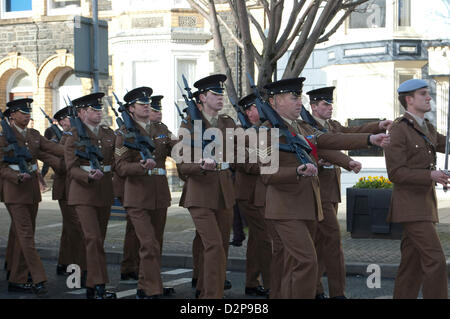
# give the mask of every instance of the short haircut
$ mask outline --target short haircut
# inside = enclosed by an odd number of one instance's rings
[[[402,106],[407,110],[407,106],[406,97],[409,96],[413,97],[415,91],[409,91],[411,92],[407,92],[399,93],[398,98],[399,101]]]

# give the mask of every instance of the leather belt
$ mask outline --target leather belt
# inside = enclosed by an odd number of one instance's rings
[[[227,162],[223,162],[221,163],[217,163],[216,166],[216,170],[226,170],[230,168],[230,164]]]
[[[148,175],[166,175],[166,170],[161,168],[155,168],[151,170],[148,170]]]
[[[37,171],[38,167],[37,164],[32,164],[27,166],[30,172],[32,172]],[[13,164],[8,166],[15,171],[20,171],[19,165],[15,165]]]
[[[101,168],[102,172],[106,173],[107,172],[111,172],[112,166],[110,165],[104,165],[106,166],[101,166]],[[92,169],[91,166],[87,166],[83,165],[81,166],[80,167],[80,168],[89,173]]]

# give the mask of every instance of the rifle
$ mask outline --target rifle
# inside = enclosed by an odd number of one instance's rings
[[[142,160],[146,161],[148,159],[154,159],[152,153],[155,148],[154,142],[147,136],[141,135],[139,130],[136,126],[131,116],[123,103],[118,99],[117,95],[113,92],[113,94],[119,107],[119,111],[121,112],[123,120],[123,126],[124,124],[128,133],[129,134],[123,135],[127,138],[134,138],[134,143],[130,142],[126,140],[123,142],[125,147],[139,151],[141,156]]]
[[[279,149],[282,151],[294,153],[296,154],[296,156],[300,163],[305,164],[311,163],[315,165],[309,154],[313,150],[310,146],[296,134],[293,136],[289,131],[286,125],[283,121],[279,114],[269,105],[262,98],[258,89],[254,83],[253,79],[249,73],[246,74],[248,78],[255,95],[256,95],[255,104],[257,108],[262,122],[266,120],[269,121],[272,126],[279,129],[282,135],[286,137],[287,144],[279,144]]]
[[[5,153],[13,150],[13,156],[9,156],[5,155],[2,160],[7,163],[12,164],[18,165],[20,173],[24,173],[31,174],[29,167],[29,162],[33,159],[29,152],[28,148],[19,146],[15,135],[10,125],[7,120],[2,111],[0,111],[1,124],[2,128],[2,132],[6,139],[8,144],[8,146],[3,149]]]
[[[248,128],[252,127],[252,125],[247,116],[240,106],[236,105],[235,101],[233,100],[231,96],[229,96],[229,100],[232,105],[235,109],[236,110],[239,121],[244,129],[248,129]]]
[[[107,102],[109,106],[110,106],[114,113],[116,118],[116,122],[118,126],[119,130],[124,124],[124,123],[122,119],[114,108],[109,102],[107,98],[106,100]]]
[[[306,109],[303,105],[301,110],[300,115],[304,121],[313,127],[319,130],[319,128],[317,122],[313,117]]]
[[[177,103],[175,101],[174,103],[175,105],[179,115],[181,117],[182,121],[182,122],[187,123],[187,122],[184,115],[183,114],[180,109]]]
[[[197,106],[195,101],[194,100],[192,92],[184,75],[182,75],[182,78],[185,86],[185,90],[188,94],[187,97],[184,93],[182,89],[178,83],[178,85],[187,107],[185,111],[190,118],[192,126],[192,130],[194,126],[194,122],[198,120],[202,121],[202,151],[204,150],[207,145],[213,141],[214,141],[214,136],[212,136],[210,140],[206,140],[203,138],[205,130],[205,127],[202,118],[201,113]]]
[[[447,113],[448,118],[447,119],[447,128],[446,137],[445,156],[444,173],[448,176],[450,176],[450,174],[448,170],[448,160],[449,152],[450,144],[449,146],[450,127],[450,90],[449,93],[449,103]],[[443,187],[444,192],[447,192],[449,186],[445,185]]]
[[[59,143],[59,140],[60,142],[62,136],[62,132],[58,127],[58,126],[53,123],[53,121],[46,113],[42,108],[40,108],[42,112],[46,118],[50,123],[50,127],[55,135]]]
[[[69,102],[68,106],[69,108],[69,114],[70,118],[71,126],[76,128],[79,137],[79,141],[74,144],[85,148],[84,152],[80,150],[76,149],[75,155],[81,158],[88,160],[90,164],[92,170],[101,169],[100,161],[104,160],[101,152],[98,147],[92,144],[90,138],[87,133],[81,120],[78,116],[77,111],[69,97],[67,97]]]

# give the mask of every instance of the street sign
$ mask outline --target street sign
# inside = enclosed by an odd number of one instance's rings
[[[92,78],[94,74],[94,54],[93,31],[93,19],[80,16],[76,16],[74,19],[74,45],[75,67],[75,75],[79,77],[87,77]],[[98,21],[99,29],[99,33],[98,37],[99,45],[99,58],[98,62],[99,66],[99,74],[100,78],[108,78],[109,74],[108,38],[108,25],[106,21],[100,20]]]

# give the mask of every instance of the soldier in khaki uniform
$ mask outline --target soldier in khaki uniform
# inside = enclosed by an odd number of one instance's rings
[[[394,285],[394,298],[417,298],[421,287],[423,299],[448,299],[448,277],[446,265],[446,259],[436,229],[438,217],[435,183],[447,185],[449,177],[442,171],[436,169],[436,152],[445,152],[446,137],[438,133],[435,127],[423,116],[432,109],[430,103],[431,99],[427,82],[419,79],[404,81],[398,88],[399,100],[406,111],[404,115],[395,120],[390,130],[391,144],[385,151],[385,159],[389,178],[393,184],[393,190],[390,209],[387,222],[401,223],[403,227],[403,234],[401,242],[401,260]]]
[[[112,175],[114,155],[115,134],[109,127],[100,125],[102,116],[102,98],[105,93],[94,93],[79,98],[73,101],[73,106],[79,110],[82,126],[90,139],[90,143],[98,148],[101,152],[103,159],[100,163],[102,169],[92,169],[89,161],[76,155],[76,151],[85,152],[85,148],[77,145],[80,139],[76,127],[72,128],[65,144],[65,161],[67,170],[70,175],[70,192],[68,198],[68,205],[73,206],[79,218],[85,240],[87,259],[86,295],[88,299],[116,299],[116,294],[105,289],[105,284],[109,281],[107,272],[106,257],[104,249],[104,242],[113,198]]]
[[[202,245],[199,258],[199,275],[197,285],[200,298],[214,298],[219,299],[223,297],[228,249],[235,197],[230,165],[224,155],[223,162],[217,162],[211,158],[199,159],[191,158],[189,162],[177,163],[178,171],[186,177],[186,185],[183,189],[181,205],[189,210],[201,239]],[[215,74],[197,81],[194,85],[199,91],[199,100],[202,106],[201,116],[203,125],[206,129],[213,127],[220,129],[223,133],[224,140],[222,145],[226,145],[225,136],[225,129],[237,127],[233,119],[225,115],[217,115],[223,107],[223,83],[227,77],[222,74]],[[193,128],[189,116],[186,124],[182,123],[181,128]],[[195,153],[190,141],[183,141],[186,147],[191,147],[191,156]]]
[[[136,284],[138,280],[139,266],[139,241],[136,235],[134,227],[127,212],[126,217],[126,227],[124,240],[123,247],[123,256],[120,269],[121,273],[120,277],[121,279],[121,283],[128,284]],[[121,177],[114,171],[113,178],[113,185],[115,197],[118,198],[123,207],[124,186],[125,180]]]
[[[283,270],[281,275],[271,274],[280,278],[282,282],[279,295],[283,298],[306,298],[311,299],[315,297],[318,270],[317,259],[313,240],[317,221],[321,221],[323,216],[320,198],[319,184],[315,159],[311,163],[301,164],[294,153],[279,151],[279,170],[275,173],[262,175],[262,180],[267,185],[265,218],[274,230],[272,239],[279,250],[274,252],[273,258],[283,256]],[[307,136],[311,136],[310,145],[330,149],[351,149],[368,147],[369,143],[383,145],[390,139],[384,134],[375,135],[363,134],[328,134],[313,130],[302,121],[297,120],[301,110],[301,89],[304,78],[295,78],[282,80],[266,85],[269,97],[269,102],[286,124],[290,134],[295,134],[301,139]],[[321,150],[319,156],[350,170],[355,165],[339,152]],[[286,143],[286,138],[280,135],[279,142]],[[270,127],[270,123],[263,123],[263,126]]]
[[[14,157],[14,151],[6,149],[8,143],[5,131],[1,133],[0,140],[0,149],[2,185],[2,198],[11,217],[14,234],[14,241],[8,244],[13,245],[12,252],[8,257],[8,264],[10,268],[10,273],[8,285],[8,292],[25,292],[32,291],[38,296],[46,296],[48,292],[45,283],[47,279],[43,265],[36,250],[34,240],[35,224],[38,208],[38,204],[41,200],[37,171],[38,170],[37,159],[48,163],[55,168],[61,166],[61,158],[64,154],[62,147],[46,139],[36,130],[27,127],[30,120],[31,107],[32,99],[18,99],[7,103],[7,113],[13,120],[11,127],[13,133],[17,141],[18,146],[26,149],[30,156],[30,160],[27,164],[28,172],[20,172],[19,165],[5,161],[5,157]],[[31,276],[32,284],[28,283],[28,272]]]
[[[163,235],[167,213],[167,209],[170,205],[171,198],[165,168],[166,157],[171,154],[171,150],[176,141],[171,140],[171,133],[165,125],[160,122],[162,96],[156,96],[149,100],[153,90],[148,87],[141,87],[128,92],[124,97],[139,133],[150,138],[156,144],[153,153],[154,159],[143,160],[139,151],[125,146],[125,141],[135,143],[134,137],[126,137],[129,133],[125,127],[121,128],[122,134],[118,135],[116,142],[116,168],[119,175],[125,178],[124,191],[124,205],[135,229],[140,244],[139,253],[140,258],[138,287],[136,299],[157,299],[164,293],[160,273],[161,254],[163,241]],[[151,121],[151,112],[159,113],[158,117]]]
[[[237,170],[235,180],[235,188],[237,203],[239,210],[243,213],[248,225],[249,231],[247,246],[246,261],[246,276],[245,295],[254,295],[267,296],[270,289],[270,269],[272,253],[272,246],[264,217],[264,205],[258,207],[254,205],[255,190],[260,174],[258,165],[249,165],[247,170]],[[259,118],[257,110],[254,103],[256,97],[253,93],[240,99],[238,103],[246,113],[251,123],[255,125],[259,123]],[[258,280],[261,274],[262,283]]]
[[[62,165],[60,170],[56,170],[53,178],[52,199],[58,201],[61,210],[62,218],[62,230],[60,242],[58,262],[56,271],[58,275],[68,275],[67,270],[67,265],[74,264],[79,265],[84,275],[86,268],[86,250],[84,244],[84,240],[79,219],[73,207],[67,205],[67,200],[69,192],[69,185],[70,181],[65,169],[65,165]],[[68,107],[65,107],[54,114],[54,119],[57,120],[63,129],[63,134],[61,139],[58,143],[63,147],[69,135],[68,133],[71,129],[68,111]]]
[[[328,280],[329,293],[331,298],[341,299],[345,298],[345,283],[346,275],[344,259],[344,255],[342,247],[339,223],[337,217],[338,203],[341,201],[340,178],[341,171],[339,167],[331,164],[319,159],[318,173],[320,184],[320,190],[323,214],[324,218],[318,225],[315,239],[316,251],[318,259],[319,271],[318,283],[316,299],[322,299],[326,298],[321,281],[322,276],[326,270]],[[335,120],[331,120],[334,86],[316,89],[308,92],[312,113],[312,118],[302,118],[311,126],[323,132],[338,133],[371,133],[375,134],[384,132],[393,121],[388,120],[377,122],[372,122],[364,125],[352,127],[345,127]]]

